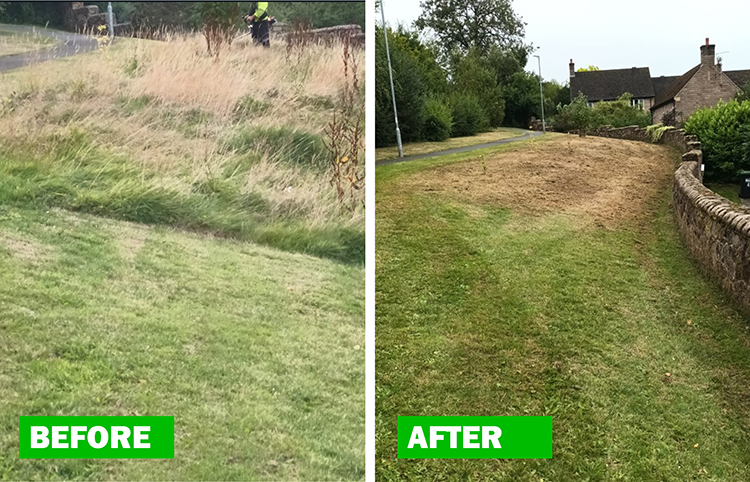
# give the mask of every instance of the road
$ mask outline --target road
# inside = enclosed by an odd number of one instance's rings
[[[521,136],[492,142],[468,146],[441,151],[418,155],[395,159],[382,161],[376,163],[376,166],[381,166],[415,160],[439,157],[454,154],[468,152],[487,148],[509,143],[522,141],[530,138],[539,136],[544,134],[542,132],[530,131]]]
[[[37,34],[58,40],[57,45],[47,48],[35,51],[13,55],[0,56],[0,72],[6,71],[45,61],[61,58],[92,51],[98,49],[98,44],[94,37],[36,27],[11,25],[0,24],[3,31],[13,31],[23,34]]]

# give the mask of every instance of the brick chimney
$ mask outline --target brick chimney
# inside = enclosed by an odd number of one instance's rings
[[[711,67],[715,66],[715,45],[709,43],[709,38],[706,38],[706,44],[700,47],[701,53],[701,65]]]
[[[569,67],[570,75],[571,78],[575,77],[575,65],[573,61],[573,59],[570,59]]]

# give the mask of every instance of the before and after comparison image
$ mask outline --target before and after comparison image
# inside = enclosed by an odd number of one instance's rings
[[[592,0],[371,0],[327,2],[0,2],[0,481],[461,481],[470,482],[665,481],[750,482],[750,6],[740,0],[599,2]]]

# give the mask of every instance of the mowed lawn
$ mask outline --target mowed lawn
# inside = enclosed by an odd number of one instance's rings
[[[364,478],[364,268],[249,244],[54,210],[48,212],[0,206],[0,424],[0,477],[4,480],[269,480],[354,480]],[[18,460],[18,415],[155,415],[176,416],[176,459],[164,461]]]
[[[451,138],[441,142],[426,142],[410,143],[403,145],[403,152],[404,156],[413,156],[448,150],[467,146],[483,144],[520,136],[528,131],[516,128],[497,128],[487,132],[481,133],[474,136],[460,137]],[[376,162],[398,158],[398,148],[394,146],[376,149]]]
[[[702,276],[680,239],[672,216],[671,175],[680,155],[664,147],[624,141],[560,135],[503,147],[479,161],[466,155],[380,167],[377,171],[376,357],[377,471],[379,480],[566,481],[570,480],[711,481],[750,481],[750,319],[736,310],[718,288]],[[397,460],[396,449],[397,415],[545,415],[554,417],[554,458],[550,460]]]

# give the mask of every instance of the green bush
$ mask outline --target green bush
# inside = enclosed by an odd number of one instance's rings
[[[450,99],[450,105],[453,121],[451,135],[455,137],[472,136],[489,128],[490,122],[484,109],[476,96],[469,94],[454,94]]]
[[[696,135],[701,139],[706,167],[705,176],[707,180],[724,182],[736,182],[739,171],[750,170],[750,100],[740,103],[735,100],[727,103],[719,103],[716,107],[701,109],[691,115],[685,124],[685,129],[688,134]]]
[[[639,107],[631,105],[631,94],[625,93],[617,101],[597,102],[592,108],[592,122],[595,127],[609,125],[616,128],[636,125],[641,127],[645,127],[651,124],[651,113]]]
[[[423,134],[425,139],[429,141],[444,141],[450,137],[453,120],[450,108],[443,102],[438,99],[432,98],[426,101],[425,106],[425,116],[423,128]]]
[[[566,106],[558,105],[558,113],[551,121],[551,123],[557,131],[566,132],[577,132],[583,136],[593,125],[593,109],[589,108],[586,98],[581,94]]]

